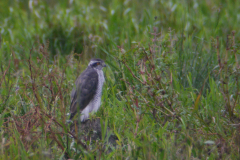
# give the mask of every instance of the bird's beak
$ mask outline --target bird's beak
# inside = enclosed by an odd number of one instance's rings
[[[102,66],[105,67],[106,67],[106,64],[104,62]]]

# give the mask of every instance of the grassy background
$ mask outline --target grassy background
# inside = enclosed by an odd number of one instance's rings
[[[181,0],[155,1],[133,0],[119,1],[115,0],[83,1],[70,1],[56,0],[46,1],[11,0],[0,2],[0,137],[0,159],[60,159],[64,157],[64,152],[67,148],[70,158],[104,159],[239,159],[240,136],[239,131],[239,111],[240,107],[239,70],[240,11],[240,1],[234,0],[193,1]],[[88,150],[74,150],[68,148],[65,140],[67,131],[65,123],[69,109],[71,89],[77,76],[86,68],[88,62],[91,57],[98,57],[104,59],[108,66],[104,71],[106,76],[106,82],[104,86],[101,109],[92,117],[100,117],[118,138],[117,145],[109,155],[104,148],[105,138],[93,144],[88,143]]]

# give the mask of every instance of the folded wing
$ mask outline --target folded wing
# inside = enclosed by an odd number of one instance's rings
[[[87,68],[77,79],[75,83],[76,86],[73,89],[71,93],[71,102],[70,111],[71,115],[70,116],[70,120],[74,117],[77,112],[81,112],[89,103],[93,98],[96,92],[98,83],[98,75],[96,71],[92,68]]]

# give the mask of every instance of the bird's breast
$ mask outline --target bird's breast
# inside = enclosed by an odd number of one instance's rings
[[[96,112],[99,108],[101,103],[101,99],[102,91],[103,84],[105,80],[104,75],[102,70],[97,70],[98,76],[98,84],[97,88],[96,93],[93,99],[93,104],[92,111]]]

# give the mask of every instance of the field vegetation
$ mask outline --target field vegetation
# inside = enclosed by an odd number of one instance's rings
[[[240,6],[240,0],[147,0],[100,0],[96,1],[58,0],[1,0],[0,6],[0,159],[63,159],[67,157],[73,159],[181,159],[198,160],[202,159],[215,160],[240,159]],[[102,126],[102,139],[95,141],[83,141],[71,132],[67,123],[70,103],[70,96],[71,90],[77,77],[86,67],[92,57],[105,59],[107,66],[104,70],[106,82],[103,88],[102,103],[98,112],[89,118],[93,119],[100,118]],[[111,134],[117,137],[116,146],[108,145],[108,138]],[[70,135],[76,142],[71,144],[67,143],[67,139]]]

